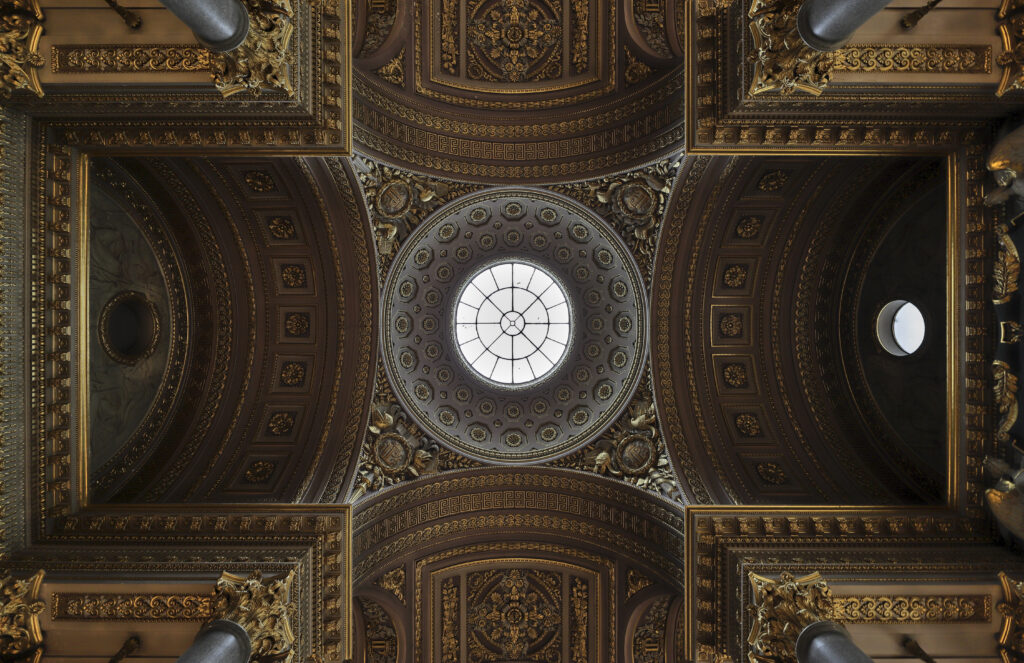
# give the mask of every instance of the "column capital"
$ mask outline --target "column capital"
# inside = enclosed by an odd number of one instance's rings
[[[251,660],[272,658],[280,663],[292,663],[295,655],[294,645],[295,637],[291,629],[290,619],[295,609],[289,604],[289,597],[295,574],[293,570],[283,578],[265,581],[259,571],[255,571],[247,577],[224,572],[218,581],[214,595],[214,604],[212,617],[207,626],[219,620],[226,620],[236,623],[248,633],[252,645]]]
[[[45,572],[42,569],[29,578],[20,581],[7,574],[0,579],[0,649],[5,655],[18,658],[31,663],[38,663],[42,656],[43,634],[41,630],[38,616],[45,608],[44,602],[39,599],[39,594]]]
[[[833,66],[833,58],[829,53],[813,49],[800,37],[797,20],[803,0],[753,0],[748,13],[755,51],[752,57],[755,64],[755,69],[749,92],[752,96],[775,91],[782,94],[798,92],[820,95],[829,82]]]
[[[748,656],[750,663],[771,663],[779,661],[796,661],[796,640],[803,629],[813,623],[828,620],[833,612],[831,592],[826,582],[818,572],[798,578],[788,572],[783,572],[777,580],[750,572],[749,577],[753,590],[753,604],[749,608],[753,621],[748,641],[751,648]]]

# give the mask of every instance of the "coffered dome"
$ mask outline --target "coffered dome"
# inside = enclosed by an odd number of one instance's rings
[[[455,200],[424,222],[404,244],[389,275],[382,299],[383,357],[398,396],[424,430],[443,444],[477,459],[500,462],[539,462],[572,452],[609,427],[628,402],[643,370],[646,345],[646,314],[642,296],[643,284],[631,254],[611,228],[579,204],[553,193],[526,189],[488,190]]]

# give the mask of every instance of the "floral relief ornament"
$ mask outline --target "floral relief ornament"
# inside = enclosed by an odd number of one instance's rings
[[[500,70],[502,81],[517,82],[527,80],[530,67],[549,49],[556,49],[561,42],[562,32],[557,20],[552,18],[545,18],[537,7],[531,5],[530,0],[501,0],[500,4],[487,11],[482,18],[472,22],[468,27],[468,39],[490,63]]]

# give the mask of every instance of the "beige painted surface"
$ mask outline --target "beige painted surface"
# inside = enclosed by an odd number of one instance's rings
[[[173,582],[125,582],[43,582],[41,596],[48,606],[41,616],[41,626],[45,636],[45,661],[74,661],[78,663],[107,663],[129,637],[135,635],[141,639],[141,646],[130,660],[134,662],[176,660],[191,644],[201,624],[197,621],[167,621],[155,622],[131,621],[53,620],[51,613],[53,592],[174,594],[184,593],[207,594],[213,590],[214,581],[189,583]]]
[[[989,74],[896,73],[884,72],[875,73],[840,72],[833,75],[833,83],[857,83],[870,82],[882,85],[907,85],[944,86],[952,84],[998,84],[1001,69],[994,61],[1001,51],[1001,41],[996,30],[995,15],[999,4],[998,0],[945,0],[927,15],[911,30],[904,30],[899,22],[906,13],[924,4],[923,0],[897,0],[873,17],[854,34],[849,43],[858,44],[916,45],[920,44],[971,45],[987,45],[991,47],[991,65]]]
[[[154,0],[127,3],[123,5],[139,14],[144,23],[139,30],[130,30],[118,15],[102,1],[42,0],[41,5],[45,15],[45,33],[40,42],[40,52],[44,57],[46,65],[38,71],[42,85],[61,83],[90,84],[130,83],[134,85],[149,83],[212,85],[209,72],[190,73],[72,74],[53,74],[51,64],[51,47],[55,45],[120,45],[143,44],[148,45],[169,44],[173,45],[198,44],[190,29]]]
[[[833,596],[854,595],[943,595],[966,594],[972,595],[989,594],[992,598],[992,618],[986,624],[936,624],[850,625],[848,628],[855,642],[878,663],[902,657],[903,663],[907,663],[908,659],[900,644],[902,637],[908,635],[916,639],[927,653],[937,659],[955,659],[963,663],[990,663],[999,659],[996,647],[996,635],[1001,626],[1002,620],[996,607],[1002,599],[1002,592],[997,579],[989,583],[899,584],[867,584],[829,583]]]

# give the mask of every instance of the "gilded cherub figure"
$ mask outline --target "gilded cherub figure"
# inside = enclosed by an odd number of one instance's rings
[[[985,200],[986,205],[997,205],[1007,201],[1014,196],[1024,199],[1024,151],[1024,125],[1012,131],[998,141],[990,153],[986,165],[993,175],[999,188],[986,195]]]

